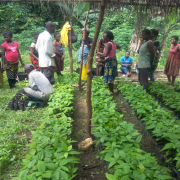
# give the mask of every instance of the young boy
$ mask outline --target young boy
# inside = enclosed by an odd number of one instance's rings
[[[62,77],[61,71],[63,71],[64,65],[64,51],[62,47],[62,43],[60,41],[61,38],[59,33],[55,33],[54,35],[55,41],[53,41],[53,45],[56,56],[56,60],[55,58],[56,63],[56,67],[54,67],[54,72],[56,72],[58,76],[61,75]]]

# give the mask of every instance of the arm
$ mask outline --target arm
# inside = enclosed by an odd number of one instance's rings
[[[112,45],[109,43],[108,42],[105,46],[105,52],[103,53],[98,52],[97,55],[99,55],[103,57],[107,57],[107,55],[108,55],[110,50],[112,49]]]
[[[5,65],[5,48],[1,46],[2,58],[2,66],[4,70],[6,70]]]
[[[84,39],[84,44],[86,44],[90,49],[92,44],[91,42],[90,44],[87,42],[88,36],[87,39]]]
[[[34,59],[38,60],[38,59],[34,54],[34,48],[32,47],[30,47],[30,52],[31,50],[30,54]]]
[[[155,55],[154,46],[152,42],[149,42],[147,45],[148,49],[150,53],[150,62],[152,68],[153,64],[153,63]]]
[[[29,76],[29,87],[30,85],[31,89],[36,90],[38,90],[38,88],[33,77]]]
[[[53,42],[53,46],[55,54],[59,56],[62,56],[57,50],[55,42]]]
[[[117,45],[117,49],[120,49],[120,46],[116,44]]]
[[[19,59],[21,63],[22,66],[25,66],[23,62],[20,54],[19,49],[17,49],[19,55]]]

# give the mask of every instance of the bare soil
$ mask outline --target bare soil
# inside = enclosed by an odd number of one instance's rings
[[[158,79],[163,79],[161,78],[166,79],[167,79],[167,76],[165,75],[163,70],[156,70],[154,74],[154,76]],[[138,80],[138,75],[135,71],[135,70],[130,71],[132,72],[131,76],[129,77],[128,78],[133,81],[137,82]],[[118,71],[118,77],[124,77],[122,72],[119,70]]]
[[[107,180],[106,175],[105,177],[106,169],[105,162],[96,157],[97,154],[98,156],[98,149],[94,147],[92,150],[82,152],[78,157],[80,160],[80,164],[79,162],[78,167],[77,176],[72,180]],[[82,141],[84,140],[86,131],[85,130],[87,114],[87,109],[85,95],[76,90],[75,95],[74,108],[74,112],[72,117],[74,121],[73,126],[72,139],[77,141],[77,142],[73,144],[73,148],[77,151],[78,151],[78,144]]]

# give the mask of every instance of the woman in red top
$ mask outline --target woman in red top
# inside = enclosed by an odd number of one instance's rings
[[[107,30],[106,30],[103,35],[103,39],[106,44],[103,53],[99,52],[96,54],[106,58],[105,59],[104,77],[104,83],[108,84],[109,86],[109,91],[113,93],[112,95],[114,96],[113,86],[115,78],[117,75],[117,64],[116,53],[116,49],[117,49],[121,48],[114,42],[113,43],[114,36],[112,32]]]
[[[15,41],[12,41],[12,33],[10,32],[6,32],[3,34],[5,41],[2,45],[1,43],[2,55],[2,57],[3,69],[6,70],[8,80],[9,84],[9,85],[11,89],[15,87],[16,80],[17,76],[18,68],[18,63],[20,59],[22,66],[24,66],[24,63],[23,63],[18,49],[19,43]]]
[[[172,44],[169,50],[168,55],[167,61],[165,67],[164,72],[167,76],[168,78],[168,82],[172,85],[174,84],[176,76],[180,75],[179,74],[179,65],[180,49],[180,44],[176,43],[178,42],[178,36],[172,36],[171,40],[171,44]],[[171,79],[171,75],[172,77],[172,82]]]
[[[54,72],[56,72],[58,76],[61,75],[62,77],[61,71],[63,71],[64,67],[64,51],[62,47],[62,43],[60,42],[60,38],[61,38],[59,33],[55,33],[54,35],[55,41],[53,41],[53,45],[56,56],[56,60],[55,58],[56,63],[56,67],[54,67]]]

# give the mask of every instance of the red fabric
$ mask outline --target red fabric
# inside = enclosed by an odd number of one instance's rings
[[[5,49],[6,55],[5,57],[7,61],[17,61],[18,59],[18,55],[19,55],[17,50],[18,50],[19,43],[15,41],[13,41],[13,45],[10,45],[6,42],[5,42],[2,44],[0,45]]]
[[[30,56],[30,61],[31,61],[34,68],[35,69],[39,71],[40,71],[40,68],[37,60]]]
[[[61,60],[61,56],[56,55],[57,60],[56,63],[58,66],[58,67],[57,69],[57,66],[54,67],[54,72],[58,72],[63,71],[64,67],[64,60]],[[58,46],[58,43],[55,41],[56,46]],[[59,69],[58,71],[58,68],[60,68]]]
[[[112,58],[116,55],[116,50],[117,46],[115,42],[107,42],[110,43],[112,46],[112,48],[109,52],[108,56],[106,57],[105,58],[105,59]]]
[[[179,58],[180,56],[179,51],[178,47],[179,49],[179,44],[174,47],[172,44],[171,46],[168,53],[168,57],[166,63],[164,71],[165,74],[169,76],[178,76],[179,74]]]

